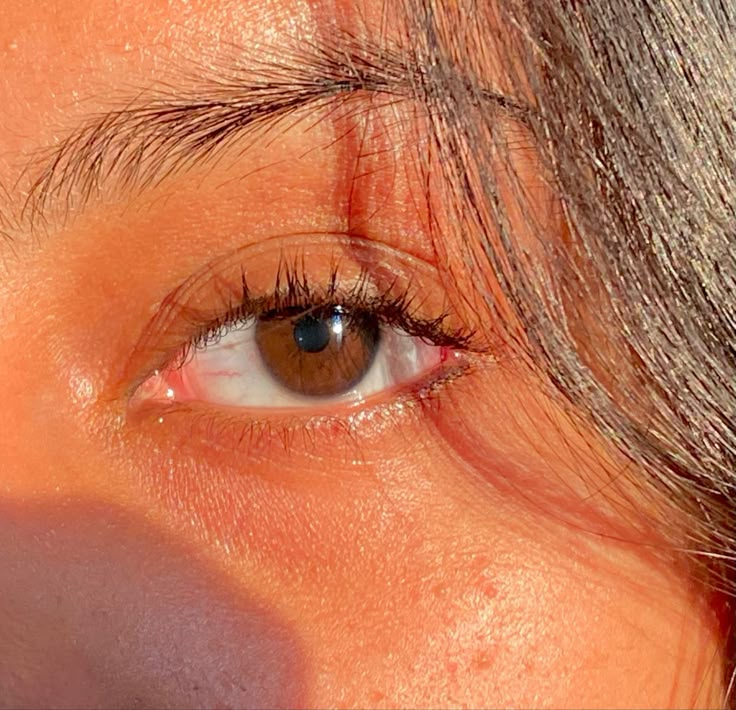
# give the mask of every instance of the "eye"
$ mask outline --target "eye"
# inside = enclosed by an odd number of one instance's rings
[[[359,308],[354,309],[336,304],[321,304],[311,308],[271,312],[223,327],[193,347],[180,364],[155,373],[143,385],[139,396],[147,401],[164,400],[175,402],[198,401],[222,405],[256,408],[307,407],[322,403],[358,403],[380,392],[419,379],[442,364],[449,352],[448,347],[432,345],[393,326],[382,323],[378,315]]]
[[[329,306],[298,314],[293,317],[282,318],[277,314],[270,318],[259,318],[255,325],[255,342],[262,361],[269,373],[287,392],[310,397],[332,397],[344,395],[359,387],[374,363],[376,354],[381,346],[381,331],[377,319],[370,314],[351,313],[341,306]]]
[[[149,412],[147,404],[199,403],[254,410],[301,408],[310,416],[309,408],[357,405],[378,394],[415,386],[458,369],[457,356],[469,350],[474,331],[456,315],[438,281],[436,268],[397,250],[354,237],[300,234],[245,248],[218,259],[190,277],[164,299],[143,334],[128,367],[145,371],[130,395],[131,412]]]

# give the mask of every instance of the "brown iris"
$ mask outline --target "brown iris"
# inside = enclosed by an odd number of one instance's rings
[[[313,397],[328,397],[345,393],[359,383],[372,364],[380,340],[380,327],[376,318],[365,314],[353,314],[338,306],[329,306],[292,315],[278,314],[258,319],[255,337],[264,364],[278,381],[292,392]]]

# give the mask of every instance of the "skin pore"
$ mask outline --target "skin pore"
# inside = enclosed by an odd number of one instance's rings
[[[718,619],[684,564],[664,553],[653,512],[664,506],[639,492],[633,475],[614,476],[624,464],[559,409],[533,371],[499,345],[500,324],[479,308],[474,293],[493,278],[445,268],[460,261],[458,244],[443,242],[441,264],[427,238],[430,208],[421,198],[427,182],[416,157],[425,149],[421,113],[412,102],[368,90],[339,105],[299,106],[282,121],[233,138],[215,159],[195,161],[161,180],[128,190],[115,166],[101,170],[98,190],[64,189],[54,172],[43,216],[19,215],[46,163],[42,153],[111,110],[144,106],[162,95],[201,96],[202,76],[250,80],[253,64],[273,47],[324,46],[334,26],[377,43],[390,40],[401,20],[380,4],[255,0],[241,2],[57,0],[33,4],[4,0],[0,39],[0,183],[3,187],[0,298],[0,396],[5,414],[0,443],[0,707],[195,707],[336,706],[711,707],[721,702],[723,657]],[[199,402],[163,413],[130,415],[131,392],[161,363],[175,337],[150,328],[163,303],[194,274],[203,276],[171,321],[179,346],[196,334],[185,313],[217,310],[232,286],[213,264],[243,262],[267,290],[281,258],[298,258],[300,235],[322,236],[328,255],[344,233],[427,265],[416,282],[418,313],[432,320],[449,304],[453,319],[470,325],[482,343],[455,377],[408,398],[404,382],[350,412],[316,419],[308,408],[287,415]],[[519,173],[540,192],[536,217],[562,240],[559,216],[526,152],[515,156]],[[505,79],[495,66],[483,78],[502,92]],[[329,271],[313,247],[314,278]],[[430,174],[439,205],[444,187]],[[435,227],[452,218],[435,209]],[[524,131],[510,116],[507,131]],[[361,250],[345,249],[348,264]]]

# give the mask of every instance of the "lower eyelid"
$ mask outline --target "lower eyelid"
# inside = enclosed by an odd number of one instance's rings
[[[304,419],[342,413],[346,415],[381,397],[389,399],[441,377],[440,370],[447,365],[458,366],[461,354],[448,348],[426,344],[418,338],[401,333],[384,326],[386,342],[411,344],[411,354],[406,347],[398,354],[387,350],[379,354],[360,386],[345,395],[319,400],[293,394],[286,390],[271,396],[271,408],[244,403],[239,405],[236,400],[252,399],[252,390],[241,393],[231,391],[236,387],[243,370],[205,370],[189,373],[186,368],[159,373],[155,392],[152,390],[132,403],[132,409],[147,409],[146,402],[160,407],[163,414],[167,407],[183,404],[195,404],[199,407],[226,408],[233,414],[239,411],[243,417],[258,418],[266,411],[291,410]],[[235,342],[215,345],[214,350],[222,349],[233,350],[242,346],[247,339],[247,332],[243,330]],[[228,393],[220,395],[219,401],[207,401],[207,396],[216,397],[211,388],[218,388],[218,380],[220,388],[229,388]],[[203,380],[210,380],[210,395],[203,393]],[[266,384],[268,388],[280,387],[276,382]],[[250,352],[251,358],[260,358],[256,352]],[[456,355],[455,362],[450,362],[452,352]],[[410,364],[406,359],[409,354],[413,356]],[[262,382],[257,381],[254,386],[259,387]],[[249,386],[246,377],[245,386]]]
[[[359,437],[367,436],[371,442],[388,426],[393,432],[398,426],[417,426],[444,399],[443,392],[475,371],[476,356],[448,350],[443,356],[443,362],[429,377],[389,390],[338,411],[333,407],[316,408],[305,415],[304,409],[253,409],[226,406],[216,407],[198,401],[161,403],[156,406],[145,403],[129,412],[131,431],[148,436],[183,455],[185,451],[200,457],[204,448],[227,455],[223,465],[235,454],[264,459],[279,455],[323,453],[325,446],[340,448],[342,439],[351,448],[360,446]]]

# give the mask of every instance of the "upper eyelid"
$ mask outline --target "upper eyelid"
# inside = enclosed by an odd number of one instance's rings
[[[425,338],[438,344],[459,348],[468,348],[474,335],[469,331],[450,331],[443,328],[446,315],[442,314],[433,318],[421,318],[409,312],[412,307],[410,300],[412,293],[409,284],[395,297],[377,290],[375,294],[367,294],[361,290],[364,274],[360,275],[359,284],[343,288],[339,276],[335,275],[326,289],[318,291],[309,287],[296,297],[303,299],[300,303],[287,301],[293,296],[288,293],[283,297],[280,293],[255,299],[237,306],[228,313],[214,320],[211,325],[203,325],[198,335],[190,340],[190,346],[194,349],[212,344],[211,338],[220,339],[219,333],[228,334],[242,323],[244,327],[270,311],[279,312],[294,307],[302,313],[307,304],[317,307],[339,303],[356,310],[361,310],[376,315],[384,325],[403,329],[408,335]],[[306,276],[303,285],[308,286]]]

